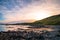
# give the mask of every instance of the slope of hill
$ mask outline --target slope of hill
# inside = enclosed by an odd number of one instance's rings
[[[44,19],[42,20],[35,21],[34,23],[40,24],[51,25],[60,25],[60,13],[59,15],[55,15]]]

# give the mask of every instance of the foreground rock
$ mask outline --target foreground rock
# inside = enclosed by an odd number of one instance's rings
[[[29,31],[23,30],[25,31],[12,31],[0,32],[0,40],[60,40],[60,34],[59,36],[60,32],[60,31],[48,31],[44,30],[40,31],[32,31],[34,30]]]

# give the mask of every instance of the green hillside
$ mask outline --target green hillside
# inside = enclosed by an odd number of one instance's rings
[[[39,24],[50,25],[60,25],[60,13],[59,15],[55,15],[44,19],[42,20],[36,21],[33,23]]]

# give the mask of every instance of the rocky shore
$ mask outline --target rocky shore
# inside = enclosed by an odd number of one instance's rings
[[[59,35],[60,31],[55,32],[57,31],[49,31],[45,30],[41,31],[36,31],[36,32],[31,30],[31,31],[26,30],[28,31],[25,30],[23,31],[4,31],[6,32],[2,31],[0,33],[0,40],[60,40],[60,33]]]

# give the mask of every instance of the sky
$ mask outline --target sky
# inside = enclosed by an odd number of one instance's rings
[[[60,14],[60,0],[0,0],[0,22],[4,22],[3,23],[16,21],[23,22],[31,22],[36,20],[40,20],[50,16]]]

